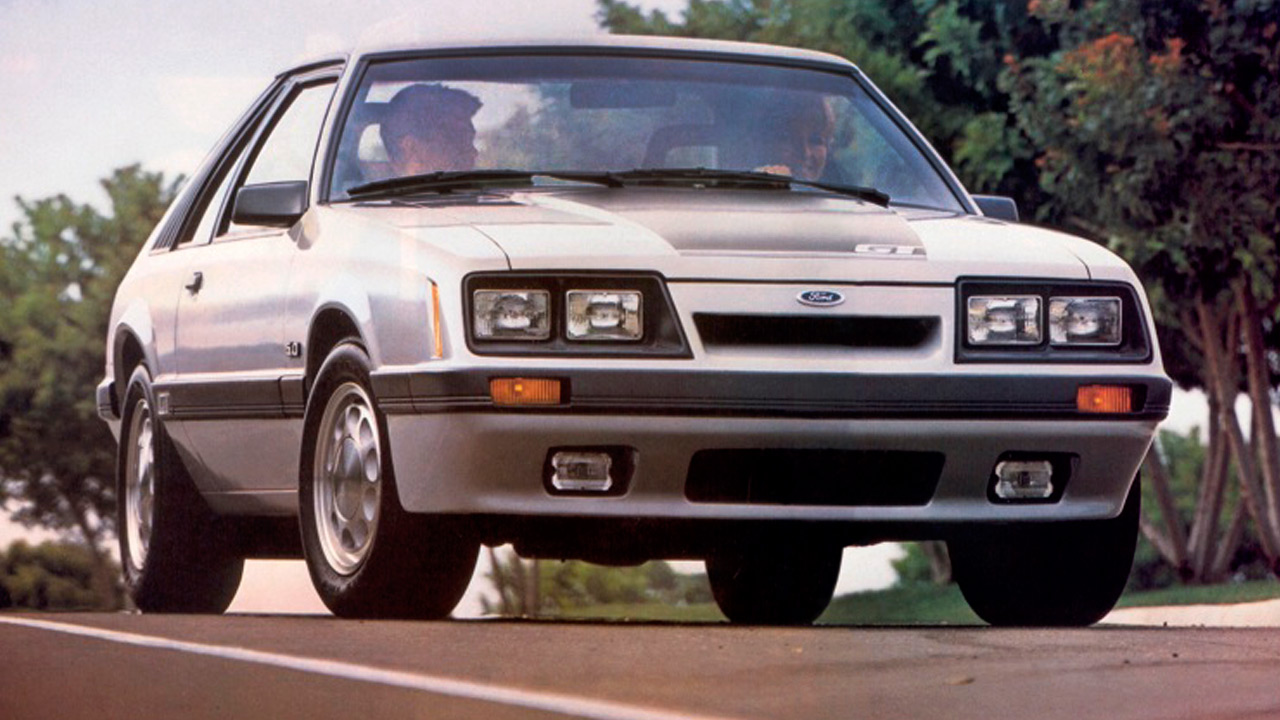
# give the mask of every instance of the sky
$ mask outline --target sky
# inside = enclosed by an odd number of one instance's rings
[[[526,0],[307,2],[300,0],[191,0],[179,3],[157,0],[0,0],[0,235],[6,236],[19,215],[14,196],[36,199],[59,193],[106,210],[106,198],[96,183],[116,168],[135,163],[170,176],[190,175],[220,136],[279,71],[305,60],[347,49],[366,38],[474,39],[560,37],[599,33],[594,0]],[[281,583],[300,599],[293,608],[318,609],[318,599],[307,595],[305,572],[298,563],[281,565],[253,564],[245,588],[262,593],[237,609],[278,609]],[[883,546],[848,554],[839,590],[887,585],[894,579],[887,562],[899,551]],[[1206,406],[1199,397],[1177,392],[1171,426],[1181,431],[1205,421]],[[0,518],[0,548],[19,536],[36,542],[51,537],[46,533],[31,533]],[[678,20],[687,0],[632,0],[646,9],[661,9]]]
[[[158,0],[0,0],[0,227],[5,235],[18,216],[12,197],[39,198],[58,193],[103,207],[105,199],[96,182],[115,168],[137,162],[170,175],[190,174],[210,148],[277,72],[301,61],[348,49],[365,37],[439,39],[574,36],[598,33],[594,0],[473,0],[466,2],[431,0],[364,0],[360,2],[304,2],[300,0],[192,0],[180,3]],[[662,9],[678,18],[686,0],[643,0],[641,7]]]

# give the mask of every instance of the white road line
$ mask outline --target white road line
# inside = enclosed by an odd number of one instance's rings
[[[277,667],[326,676],[422,691],[454,697],[539,710],[595,720],[728,720],[728,718],[668,711],[559,693],[535,691],[424,674],[375,668],[346,662],[294,656],[235,647],[197,643],[58,622],[0,616],[0,623],[44,630],[147,648],[177,651],[204,656]]]

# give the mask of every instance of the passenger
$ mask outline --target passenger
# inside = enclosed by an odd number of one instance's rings
[[[821,180],[826,167],[835,124],[834,112],[821,96],[807,93],[799,96],[779,94],[776,100],[770,103],[762,119],[764,132],[771,134],[765,144],[765,155],[772,164],[757,167],[757,171],[791,176],[803,180]]]
[[[386,150],[392,177],[440,171],[474,170],[478,153],[475,144],[476,131],[472,119],[483,103],[469,92],[436,84],[418,84],[404,88],[390,101],[386,116],[381,123],[380,134]]]

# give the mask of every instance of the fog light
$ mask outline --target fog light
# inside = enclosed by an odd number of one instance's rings
[[[554,453],[551,459],[552,473],[550,481],[553,488],[560,491],[608,492],[613,486],[614,482],[610,473],[613,461],[607,452],[562,451]]]
[[[1053,473],[1052,464],[1047,460],[1028,461],[1024,460],[1006,460],[998,463],[995,468],[996,482],[994,489],[995,495],[1001,500],[1040,500],[1050,498],[1054,490],[1052,479]]]

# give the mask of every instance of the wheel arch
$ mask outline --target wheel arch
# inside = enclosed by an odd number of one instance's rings
[[[306,347],[305,379],[308,391],[312,387],[325,360],[333,348],[345,340],[353,340],[368,352],[369,348],[355,316],[346,306],[331,304],[322,307],[317,311],[309,326]]]
[[[130,378],[135,367],[143,364],[153,376],[160,371],[155,353],[154,333],[148,315],[140,312],[130,312],[119,322],[114,331],[110,359],[112,363],[112,377],[115,382],[116,403],[122,402]]]

